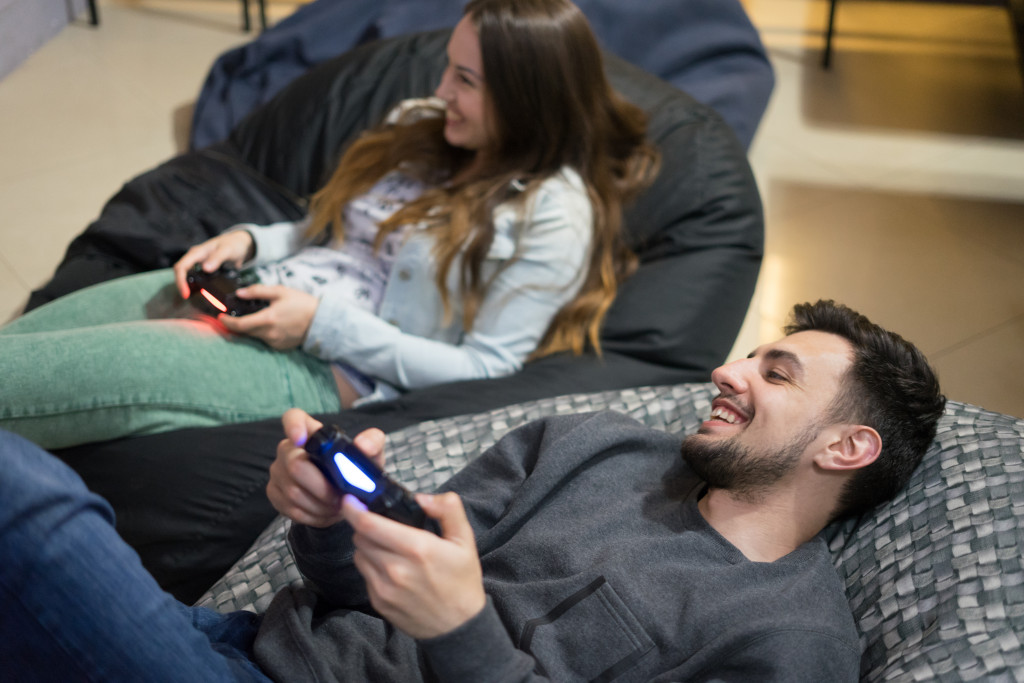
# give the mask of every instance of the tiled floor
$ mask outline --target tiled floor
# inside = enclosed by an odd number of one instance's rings
[[[778,85],[750,155],[767,207],[767,254],[758,290],[733,355],[775,337],[792,303],[826,296],[843,301],[919,343],[937,366],[948,396],[1024,418],[1024,117],[1024,91],[1007,19],[1002,9],[961,5],[851,1],[839,5],[833,69],[825,73],[819,64],[827,5],[823,0],[743,0],[771,53]],[[0,321],[16,314],[30,291],[50,276],[69,240],[84,228],[123,181],[180,150],[188,110],[214,57],[249,38],[241,32],[238,0],[100,0],[102,26],[91,29],[83,19],[67,27],[0,84],[0,206],[6,219],[0,231]],[[296,5],[283,1],[269,3],[272,20],[287,15]]]
[[[823,297],[839,299],[918,343],[933,360],[948,396],[1024,418],[1024,88],[1006,12],[998,8],[945,4],[851,1],[838,4],[832,70],[819,68],[828,3],[821,0],[743,0],[770,51],[778,82],[750,156],[767,207],[766,257],[755,300],[734,353],[774,336],[792,302]]]

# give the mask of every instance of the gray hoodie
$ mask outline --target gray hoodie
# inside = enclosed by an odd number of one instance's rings
[[[476,535],[488,600],[485,610],[455,631],[430,640],[416,641],[384,622],[369,606],[364,584],[351,562],[350,530],[345,523],[324,531],[295,525],[289,538],[309,588],[281,592],[268,610],[255,645],[256,660],[275,681],[456,681],[460,682],[716,680],[855,681],[859,673],[860,646],[848,605],[824,542],[819,537],[773,563],[751,562],[706,523],[695,504],[704,486],[679,458],[679,438],[650,429],[620,414],[601,413],[548,418],[515,430],[449,481],[445,488],[460,493]]]

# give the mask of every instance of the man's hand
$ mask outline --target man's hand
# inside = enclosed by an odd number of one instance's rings
[[[353,496],[344,496],[343,516],[354,528],[355,564],[365,579],[371,604],[382,616],[399,629],[416,639],[430,638],[450,632],[478,614],[486,604],[481,568],[474,537],[460,498],[453,492],[435,496],[418,495],[417,500],[429,517],[439,520],[443,537],[399,523],[369,512]]]
[[[298,347],[303,343],[319,304],[319,299],[313,295],[281,285],[256,285],[238,289],[235,294],[244,299],[265,299],[271,302],[269,306],[257,312],[237,318],[220,314],[219,319],[231,333],[244,334],[258,338],[274,349],[287,350]]]
[[[322,528],[335,524],[342,519],[342,497],[312,462],[302,447],[310,435],[321,427],[321,423],[299,409],[291,409],[284,414],[282,421],[286,437],[278,445],[276,458],[270,468],[270,480],[267,486],[267,496],[276,510],[299,524]],[[385,435],[379,429],[368,429],[355,436],[354,443],[379,466],[383,467]]]

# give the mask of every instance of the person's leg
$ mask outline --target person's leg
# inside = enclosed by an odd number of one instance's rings
[[[0,328],[0,335],[32,333],[80,328],[106,324],[172,317],[197,317],[188,303],[180,298],[173,281],[173,273],[169,268],[119,278],[88,287],[48,303],[13,320]]]
[[[128,436],[152,434],[185,427],[214,426],[280,416],[287,408],[298,407],[313,413],[337,412],[341,407],[330,365],[299,350],[279,353],[258,340],[229,334],[213,320],[182,320],[178,319],[118,323],[66,330],[0,335],[0,374],[4,385],[0,397],[0,427],[24,436],[48,449]]]
[[[0,431],[0,605],[0,661],[9,680],[268,681],[248,657],[257,626],[257,617],[244,613],[223,615],[184,606],[163,592],[141,566],[137,556],[118,536],[112,524],[113,515],[105,501],[89,492],[79,478],[60,461],[17,436]]]

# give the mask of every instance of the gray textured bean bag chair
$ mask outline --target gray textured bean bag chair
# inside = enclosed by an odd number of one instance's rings
[[[1024,681],[1024,421],[950,400],[934,442],[905,491],[893,501],[860,518],[827,529],[838,572],[844,581],[863,647],[861,677],[865,681]],[[656,429],[677,433],[694,432],[709,411],[714,387],[703,384],[686,384],[564,396],[510,406],[493,411],[425,422],[389,435],[389,472],[414,490],[431,490],[514,427],[541,416],[609,409],[623,412]],[[265,609],[277,588],[301,581],[285,542],[288,520],[277,518],[242,559],[199,602],[220,611]]]

